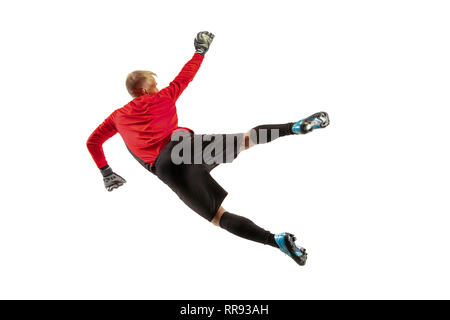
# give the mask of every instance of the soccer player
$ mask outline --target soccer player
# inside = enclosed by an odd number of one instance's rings
[[[110,191],[123,185],[126,181],[112,170],[106,161],[102,146],[105,141],[117,133],[121,135],[128,149],[137,161],[170,187],[186,205],[213,224],[243,238],[278,248],[300,265],[304,265],[307,258],[306,250],[295,243],[296,239],[292,233],[274,234],[258,226],[247,218],[231,213],[222,207],[222,202],[228,194],[211,176],[209,172],[219,164],[233,161],[241,151],[246,150],[255,145],[270,142],[281,136],[306,134],[316,129],[328,126],[329,120],[327,113],[319,112],[300,121],[282,124],[258,126],[245,133],[212,135],[196,134],[189,128],[179,127],[175,104],[178,98],[195,76],[214,37],[211,32],[198,32],[194,42],[195,52],[191,60],[187,62],[175,79],[164,89],[158,90],[154,72],[146,71],[135,71],[129,74],[126,80],[126,88],[134,99],[123,107],[116,110],[93,131],[87,142],[87,147],[103,177],[105,188]]]

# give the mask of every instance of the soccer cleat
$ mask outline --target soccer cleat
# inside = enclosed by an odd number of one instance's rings
[[[329,120],[328,114],[325,112],[318,112],[308,117],[293,124],[292,128],[292,132],[298,134],[305,134],[310,132],[315,129],[322,128],[324,128],[328,126],[330,121]]]
[[[295,244],[296,238],[295,236],[289,233],[281,233],[275,235],[275,240],[280,250],[292,258],[295,262],[301,266],[305,265],[307,258],[307,254],[305,248],[299,247]]]

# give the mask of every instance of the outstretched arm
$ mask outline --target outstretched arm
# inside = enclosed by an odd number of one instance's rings
[[[208,50],[211,43],[214,37],[213,33],[206,32],[199,32],[196,37],[194,41],[194,45],[196,50],[194,55],[189,62],[187,62],[175,79],[169,84],[169,86],[161,90],[161,94],[165,94],[169,96],[174,100],[177,100],[178,98],[184,90],[193,79],[198,71],[203,60],[205,54]]]
[[[107,163],[102,146],[104,142],[116,134],[117,130],[112,119],[112,116],[109,116],[103,123],[98,126],[90,136],[87,141],[87,147],[98,168],[99,168],[102,174],[104,182],[105,187],[108,191],[112,191],[113,189],[117,188],[125,183],[125,179],[114,173]]]

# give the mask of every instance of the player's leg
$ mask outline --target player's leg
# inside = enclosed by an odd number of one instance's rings
[[[296,237],[288,233],[274,234],[258,226],[253,222],[247,218],[228,212],[221,206],[214,217],[211,221],[214,225],[219,226],[233,234],[246,239],[268,245],[270,245],[281,250],[289,256],[300,265],[304,265],[307,258],[307,254],[305,249],[296,245],[295,243]]]
[[[297,122],[293,122],[282,124],[268,124],[255,127],[245,133],[231,134],[191,134],[183,132],[178,132],[172,136],[173,141],[181,142],[176,147],[174,154],[177,158],[177,163],[181,162],[195,164],[203,164],[206,169],[210,171],[222,163],[230,163],[244,150],[248,149],[255,145],[267,143],[284,136],[298,134],[306,134],[317,128],[323,128],[329,125],[328,114],[322,111]],[[177,156],[183,154],[183,156]]]
[[[329,118],[327,112],[318,112],[304,119],[298,121],[294,123],[261,125],[253,128],[244,134],[244,137],[239,150],[240,151],[246,150],[255,145],[270,142],[280,137],[296,134],[305,134],[319,128],[324,128],[329,125]]]

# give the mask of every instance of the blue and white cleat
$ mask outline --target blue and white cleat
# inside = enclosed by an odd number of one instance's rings
[[[310,132],[314,130],[314,129],[323,128],[327,127],[330,123],[328,114],[325,112],[318,112],[306,118],[295,123],[292,127],[292,132],[298,134],[305,134]]]
[[[289,233],[281,233],[275,235],[275,240],[280,250],[292,258],[295,262],[301,266],[305,265],[307,258],[307,254],[304,248],[300,247],[295,244],[296,238],[295,236]]]

